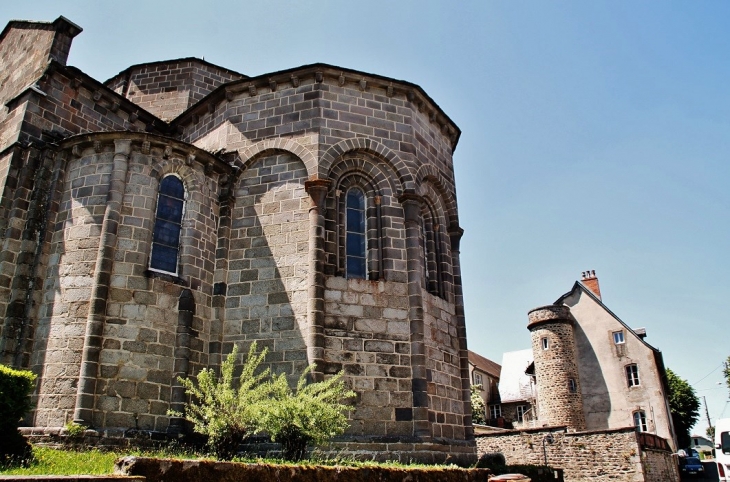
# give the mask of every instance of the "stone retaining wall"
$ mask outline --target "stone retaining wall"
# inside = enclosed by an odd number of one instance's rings
[[[487,469],[466,469],[437,467],[431,468],[416,468],[412,469],[377,467],[297,466],[235,463],[203,461],[167,460],[135,457],[125,457],[116,462],[115,475],[131,475],[144,476],[148,482],[162,482],[166,481],[185,482],[198,482],[212,480],[219,482],[231,482],[245,480],[287,482],[296,480],[298,482],[328,482],[332,481],[365,482],[376,480],[382,482],[403,482],[416,480],[420,482],[486,482],[491,472]]]
[[[679,473],[671,452],[662,450],[648,449],[641,447],[635,430],[631,427],[606,431],[567,433],[562,429],[553,429],[539,429],[478,436],[477,441],[478,456],[493,453],[501,453],[508,465],[526,464],[545,465],[547,455],[547,465],[564,469],[565,482],[587,481],[636,482],[679,482]],[[548,434],[552,435],[553,443],[543,443]]]

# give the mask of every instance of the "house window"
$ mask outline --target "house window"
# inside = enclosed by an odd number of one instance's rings
[[[346,198],[346,277],[363,279],[367,278],[366,220],[365,205],[365,195],[359,188],[355,187],[348,190]]]
[[[647,432],[648,430],[646,415],[644,411],[639,410],[633,413],[634,425],[638,431],[643,432]]]
[[[474,384],[477,385],[482,385],[482,378],[481,374],[475,373],[474,374]]]
[[[500,404],[496,404],[494,405],[490,405],[489,410],[490,408],[490,418],[492,419],[496,419],[502,417],[502,413],[501,406]]]
[[[520,423],[524,421],[524,417],[527,410],[527,406],[525,405],[519,405],[515,408],[517,408],[517,422],[521,422]]]
[[[160,181],[150,261],[150,269],[177,275],[180,245],[181,225],[185,202],[185,190],[182,182],[176,175],[168,175]]]
[[[638,386],[640,383],[638,371],[638,366],[635,364],[631,364],[626,366],[626,370],[627,382],[629,387]]]
[[[624,335],[624,331],[615,331],[617,332],[613,332],[613,337],[614,343],[617,345],[626,343],[625,342]]]
[[[572,393],[576,393],[577,389],[577,385],[575,379],[571,378],[570,377],[568,381],[569,391]]]
[[[549,341],[547,337],[543,337],[541,340],[542,348],[543,350],[547,350],[549,347]]]

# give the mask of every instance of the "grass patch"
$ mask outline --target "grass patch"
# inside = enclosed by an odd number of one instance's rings
[[[114,469],[114,463],[119,457],[132,456],[163,458],[192,459],[203,459],[208,458],[200,454],[177,449],[144,450],[132,449],[112,451],[92,449],[84,450],[69,450],[38,446],[33,446],[34,460],[26,467],[0,468],[0,475],[105,475],[112,474]]]
[[[80,452],[54,449],[46,447],[34,446],[33,451],[35,459],[28,467],[19,467],[7,469],[0,469],[0,475],[101,475],[112,474],[114,467],[114,462],[120,455],[115,452],[104,452],[97,450],[91,450]]]
[[[0,475],[108,475],[113,473],[115,460],[121,457],[130,456],[185,459],[215,460],[208,455],[187,450],[181,447],[154,450],[126,449],[112,451],[92,449],[82,450],[75,450],[57,449],[41,446],[33,446],[34,461],[27,467],[0,468]],[[312,465],[358,467],[383,467],[407,469],[419,468],[430,469],[436,469],[457,468],[453,465],[428,465],[413,463],[361,461],[346,457],[339,457],[329,458],[324,454],[315,452],[310,459],[294,463],[281,459],[270,457],[235,457],[234,462],[286,465]]]

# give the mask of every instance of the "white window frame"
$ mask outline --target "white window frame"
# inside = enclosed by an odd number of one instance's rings
[[[482,375],[478,373],[474,372],[474,384],[476,385],[480,385],[483,387],[482,383],[483,383],[482,379]]]
[[[637,364],[633,363],[634,364],[629,364],[625,366],[625,369],[628,387],[640,386],[640,382],[639,369]]]
[[[547,337],[543,337],[542,339],[541,337],[541,345],[543,350],[548,350],[549,348],[549,340]]]
[[[614,344],[618,345],[623,344],[625,344],[625,337],[623,329],[618,331],[615,331],[612,333]]]
[[[632,416],[634,425],[639,432],[648,432],[648,423],[645,411],[641,410],[638,410],[633,412]]]
[[[501,404],[494,404],[489,406],[490,414],[490,418],[493,419],[497,419],[502,417],[502,415]]]
[[[516,408],[517,418],[517,422],[522,423],[524,422],[525,415],[528,411],[527,405],[518,405]]]

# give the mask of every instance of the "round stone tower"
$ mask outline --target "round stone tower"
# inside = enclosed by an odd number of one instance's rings
[[[569,429],[579,431],[585,429],[585,417],[578,373],[573,321],[568,306],[548,305],[531,310],[528,314],[528,328],[531,333],[537,388],[539,421],[551,426],[565,426]]]

